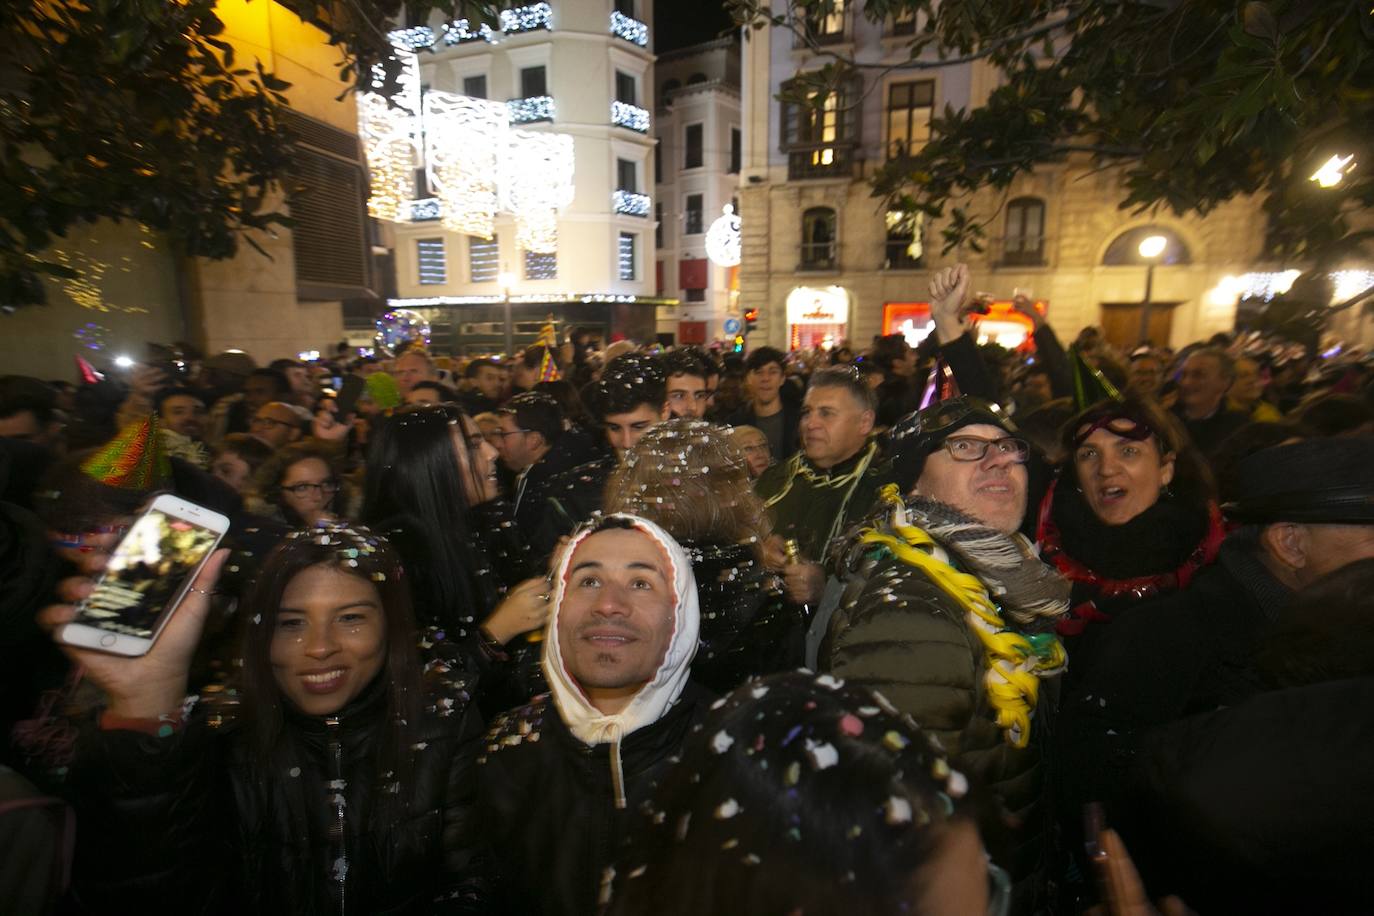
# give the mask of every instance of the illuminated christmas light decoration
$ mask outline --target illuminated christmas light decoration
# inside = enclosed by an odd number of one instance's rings
[[[573,196],[574,143],[571,135],[511,130],[509,142],[505,147],[499,161],[502,170],[501,195],[503,208],[516,215],[516,244],[527,251],[545,253],[557,251],[557,211],[571,203]]]
[[[412,53],[419,50],[430,48],[435,42],[434,30],[426,26],[416,26],[409,28],[394,30],[387,34],[387,38],[392,46]]]
[[[611,125],[623,127],[642,133],[648,133],[650,125],[650,117],[648,111],[640,107],[617,100],[614,100],[611,107]]]
[[[420,81],[418,60],[413,53],[398,51],[397,58],[401,61],[400,90],[392,101],[374,91],[358,93],[359,135],[364,144],[370,175],[371,192],[368,211],[374,218],[400,222],[408,217],[414,182],[413,176],[420,151]],[[375,89],[381,82],[380,68],[374,68],[372,84]]]
[[[1374,285],[1374,271],[1364,270],[1342,270],[1329,274],[1333,285],[1333,302],[1342,302],[1360,293]]]
[[[506,104],[509,114],[509,118],[512,123],[527,123],[541,121],[550,121],[554,119],[555,108],[553,98],[548,96],[534,96],[526,98],[509,100]]]
[[[649,216],[651,208],[651,200],[649,195],[623,190],[616,190],[613,194],[613,213],[643,217]]]
[[[443,212],[442,204],[437,197],[410,201],[411,213],[410,217],[412,221],[430,221],[440,219]]]
[[[610,33],[615,36],[631,42],[641,47],[646,47],[648,43],[648,28],[645,23],[625,15],[617,11],[613,11],[610,16]]]
[[[442,226],[451,231],[490,239],[495,231],[494,221],[498,205],[498,184],[500,173],[500,157],[510,116],[503,103],[432,90],[424,95],[424,149],[431,189],[442,204]]]
[[[727,204],[722,209],[722,216],[713,221],[706,234],[705,247],[708,258],[714,263],[723,267],[732,267],[741,263],[741,222],[732,205]]]
[[[442,25],[445,46],[451,46],[461,43],[481,40],[495,44],[496,38],[496,33],[490,26],[481,23],[475,30],[471,28],[468,19],[458,19]]]
[[[514,33],[535,30],[541,28],[551,30],[552,8],[546,1],[530,5],[504,10],[500,14],[500,21],[503,32]]]

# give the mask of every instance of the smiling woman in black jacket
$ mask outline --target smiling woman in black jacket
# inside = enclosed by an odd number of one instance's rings
[[[80,732],[67,784],[83,828],[76,859],[77,892],[94,911],[159,911],[169,899],[184,913],[434,913],[457,863],[446,861],[452,775],[468,697],[462,681],[442,661],[428,666],[430,683],[422,683],[409,595],[400,566],[387,543],[366,530],[335,527],[296,532],[267,559],[244,614],[247,627],[240,684],[214,695],[183,719],[186,669],[197,642],[220,559],[211,563],[147,656],[129,659],[65,647],[110,698],[106,709]],[[64,582],[68,597],[78,597],[89,586]],[[45,612],[50,625],[69,613],[61,608]]]

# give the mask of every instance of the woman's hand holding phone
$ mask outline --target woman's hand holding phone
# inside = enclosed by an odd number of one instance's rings
[[[152,719],[177,712],[186,695],[188,671],[209,611],[208,595],[214,587],[229,551],[221,548],[211,556],[147,653],[139,656],[128,657],[75,647],[58,641],[63,652],[85,670],[86,675],[109,696],[108,712],[118,717]],[[95,578],[110,558],[106,552],[94,552],[83,557],[79,564],[83,575],[62,580],[57,589],[60,603],[46,608],[38,615],[39,625],[54,635],[77,615],[75,605],[91,595]]]

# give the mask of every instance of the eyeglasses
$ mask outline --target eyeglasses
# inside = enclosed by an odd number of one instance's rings
[[[298,424],[277,419],[265,416],[254,416],[251,421],[250,426],[281,426],[289,428],[295,428]]]
[[[322,495],[331,495],[338,491],[339,483],[335,480],[332,479],[314,483],[304,482],[292,485],[282,485],[281,490],[297,497],[302,497],[313,491],[318,492]]]
[[[489,435],[500,438],[503,442],[506,437],[512,435],[523,434],[531,432],[531,430],[521,428],[511,431],[504,431],[502,430],[492,431]]]
[[[968,436],[950,436],[941,443],[954,460],[962,462],[974,462],[983,460],[990,448],[996,448],[998,456],[1011,456],[1016,463],[1025,463],[1029,456],[1029,444],[1024,440],[1011,437],[1004,437],[992,440]]]

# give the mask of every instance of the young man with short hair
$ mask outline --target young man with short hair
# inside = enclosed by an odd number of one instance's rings
[[[788,395],[785,377],[785,356],[780,350],[764,346],[751,351],[746,361],[746,384],[750,398],[739,410],[727,419],[728,426],[752,426],[760,430],[767,439],[772,456],[778,461],[788,460],[797,451],[801,404]]]
[[[671,416],[696,419],[704,418],[709,405],[710,396],[707,389],[708,367],[701,357],[689,349],[678,349],[664,355],[663,362],[666,379],[666,389],[668,408]]]

